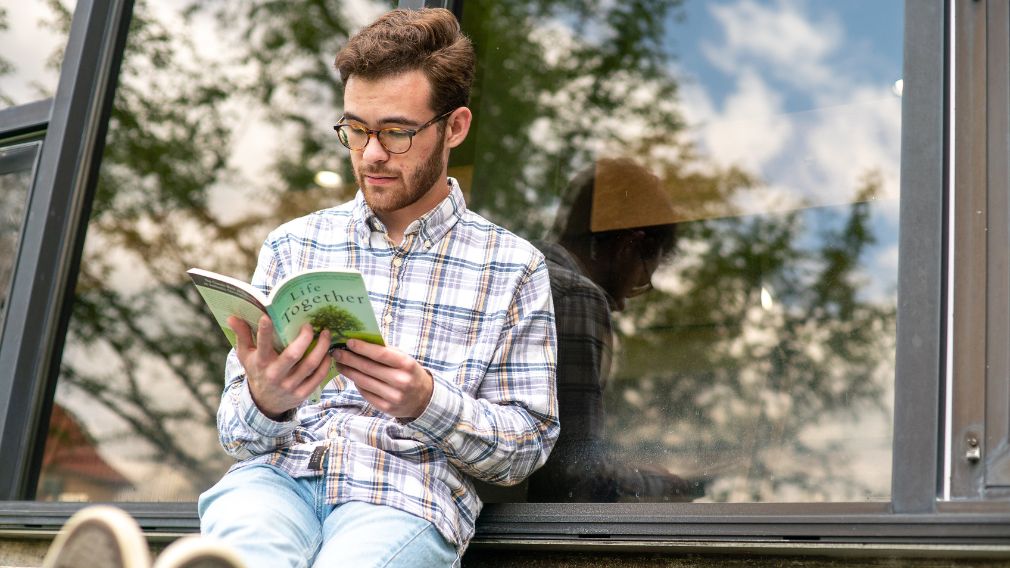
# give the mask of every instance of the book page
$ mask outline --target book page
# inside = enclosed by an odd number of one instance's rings
[[[231,288],[216,281],[208,280],[195,285],[197,289],[210,309],[215,319],[232,345],[236,345],[236,336],[227,323],[227,318],[232,315],[239,317],[248,323],[254,336],[258,327],[258,321],[266,312],[261,308],[258,300],[240,289]]]

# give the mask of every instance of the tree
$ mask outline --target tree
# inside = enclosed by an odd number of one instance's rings
[[[339,340],[345,338],[347,332],[360,330],[364,328],[363,323],[356,317],[346,310],[337,306],[321,306],[314,311],[310,318],[310,325],[312,326],[314,334],[318,336],[324,329],[329,330],[333,341]]]

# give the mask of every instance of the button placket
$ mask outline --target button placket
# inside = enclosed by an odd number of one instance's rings
[[[393,256],[391,260],[390,281],[391,297],[395,296],[400,286],[401,275],[405,262],[406,255],[414,241],[414,234],[410,234],[405,236],[404,240],[399,247],[393,247]],[[384,334],[388,335],[390,326],[393,320],[392,309],[392,304],[388,303],[381,318]]]

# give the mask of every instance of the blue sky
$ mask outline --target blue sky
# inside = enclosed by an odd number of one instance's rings
[[[844,35],[844,45],[830,53],[825,60],[827,64],[845,74],[862,80],[890,84],[901,76],[902,60],[902,33],[904,2],[897,0],[853,0],[820,1],[762,1],[754,3],[777,10],[787,8],[803,14],[811,21],[827,26],[837,26]],[[714,65],[700,47],[704,45],[719,45],[725,43],[726,32],[714,15],[714,10],[738,5],[742,2],[711,0],[685,0],[682,11],[684,20],[669,19],[666,49],[676,58],[683,69],[687,70],[706,86],[715,101],[721,103],[732,86],[734,77]],[[788,110],[793,111],[810,108],[811,100],[795,89],[784,88]]]

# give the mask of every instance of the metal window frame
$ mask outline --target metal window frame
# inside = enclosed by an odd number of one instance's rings
[[[906,1],[902,148],[898,328],[892,490],[890,503],[755,504],[490,504],[483,510],[473,542],[475,546],[629,550],[669,550],[669,546],[787,544],[878,544],[898,548],[928,541],[934,544],[1003,546],[1010,538],[1010,508],[1004,503],[937,504],[941,485],[944,382],[946,363],[946,294],[948,135],[948,10],[953,6],[946,0]],[[16,501],[30,498],[29,477],[41,410],[51,399],[59,348],[66,325],[65,306],[80,248],[118,62],[131,8],[129,0],[108,4],[95,0],[80,0],[43,156],[43,167],[33,189],[27,242],[19,259],[14,292],[24,304],[19,316],[36,313],[44,316],[13,328],[0,347],[0,455],[17,457],[0,463],[0,523],[0,534],[52,534],[81,504]],[[194,503],[120,503],[154,539],[197,531],[199,524]],[[461,14],[462,0],[401,0],[400,7],[441,6]],[[72,188],[68,196],[55,188]]]
[[[53,99],[46,99],[0,110],[0,144],[6,146],[19,141],[24,137],[34,137],[44,132],[49,122],[53,103]]]
[[[31,482],[40,462],[62,344],[69,315],[67,299],[73,289],[101,153],[132,6],[131,0],[79,0],[75,9],[55,97],[52,101],[36,175],[31,188],[8,300],[8,309],[0,339],[0,454],[0,499],[31,499],[35,490]],[[25,124],[41,121],[44,102],[11,111]]]
[[[1007,161],[1010,156],[1010,11],[1006,2],[987,0],[955,5],[956,38],[954,50],[962,52],[955,73],[954,159],[951,245],[953,252],[953,303],[952,364],[953,380],[950,435],[946,449],[950,472],[949,486],[944,490],[950,500],[982,501],[1010,496],[1010,304],[1010,192]]]

